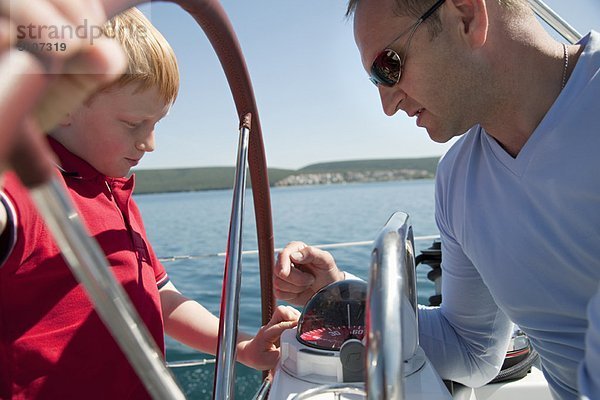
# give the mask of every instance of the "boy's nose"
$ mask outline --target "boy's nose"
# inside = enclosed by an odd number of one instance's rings
[[[154,130],[153,132],[153,130],[148,134],[147,134],[140,138],[140,139],[136,144],[136,148],[141,151],[147,152],[151,152],[155,150]]]
[[[388,116],[393,116],[397,112],[399,103],[406,98],[406,93],[400,89],[398,84],[393,87],[386,87],[378,84],[378,88],[381,102],[384,113]]]

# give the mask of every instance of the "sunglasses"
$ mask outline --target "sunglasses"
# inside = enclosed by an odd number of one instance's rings
[[[388,46],[376,56],[372,64],[369,78],[373,84],[377,86],[381,85],[387,87],[394,87],[399,81],[402,74],[402,67],[405,62],[407,53],[413,36],[417,28],[439,8],[443,4],[445,0],[439,0],[429,9],[411,26],[396,37]],[[404,61],[395,50],[391,49],[392,45],[403,36],[410,32],[405,48],[404,57]]]

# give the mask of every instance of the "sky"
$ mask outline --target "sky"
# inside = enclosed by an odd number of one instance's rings
[[[414,119],[401,112],[390,118],[383,113],[377,90],[367,78],[354,42],[351,20],[344,19],[347,0],[221,0],[237,34],[251,77],[260,115],[268,167],[296,169],[317,162],[365,159],[408,158],[441,156],[452,143],[438,144],[430,140],[425,130],[416,126]],[[190,16],[178,6],[170,3],[151,3],[140,7],[171,44],[178,58],[181,76],[180,94],[168,116],[157,125],[156,136],[157,151],[146,155],[138,168],[144,169],[234,165],[237,149],[238,121],[234,104],[222,68],[204,33]],[[600,0],[546,0],[547,4],[581,33],[594,29],[600,32]]]

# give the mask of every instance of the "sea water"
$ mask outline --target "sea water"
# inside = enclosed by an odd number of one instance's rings
[[[284,247],[289,241],[300,240],[310,244],[325,244],[372,240],[394,211],[403,211],[409,214],[415,236],[437,235],[434,218],[434,184],[431,179],[395,182],[273,188],[271,194],[275,248]],[[171,279],[183,294],[198,301],[218,316],[223,275],[224,257],[216,255],[226,249],[232,198],[231,190],[139,195],[136,200],[142,212],[150,241],[158,257],[193,256],[189,259],[163,262]],[[258,256],[250,255],[242,258],[242,281],[239,330],[251,333],[257,332],[261,319]],[[172,369],[188,399],[212,399],[214,363],[202,366]],[[331,251],[340,267],[364,279],[368,276],[371,247],[367,245],[335,249]],[[238,363],[236,369],[236,399],[251,399],[261,383],[261,374]],[[243,230],[243,250],[255,250],[257,246],[252,194],[249,190],[246,194],[245,216]],[[214,358],[167,338],[167,361],[173,361]],[[426,279],[427,267],[417,269],[419,303],[426,304],[434,289],[433,284]],[[417,252],[432,245],[430,240],[415,242]]]

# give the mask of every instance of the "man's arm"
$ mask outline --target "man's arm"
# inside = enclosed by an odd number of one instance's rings
[[[441,164],[438,168],[435,197],[436,203],[435,218],[440,234],[442,249],[442,303],[440,307],[419,307],[420,344],[442,378],[459,382],[469,386],[477,387],[485,384],[496,376],[500,369],[504,360],[513,325],[506,315],[499,309],[478,271],[455,238],[451,217],[447,213],[444,185],[445,180],[441,178],[444,170]]]
[[[459,382],[472,387],[482,386],[495,377],[499,371],[505,356],[513,325],[506,315],[499,309],[479,274],[457,244],[442,233],[442,303],[440,307],[419,307],[420,344],[442,378]]]
[[[600,368],[600,285],[598,291],[592,298],[588,304],[587,312],[588,320],[588,327],[585,339],[585,356],[579,367],[579,391],[581,396],[585,399],[600,399],[600,375],[598,372]]]

